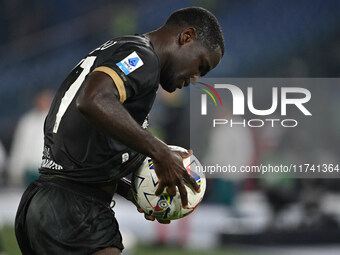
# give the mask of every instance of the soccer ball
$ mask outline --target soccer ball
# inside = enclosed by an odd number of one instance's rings
[[[188,209],[183,208],[177,186],[177,191],[175,196],[173,197],[168,194],[165,188],[163,193],[159,196],[154,195],[158,185],[158,179],[154,169],[152,158],[147,157],[139,169],[134,174],[132,185],[132,189],[134,197],[138,205],[143,209],[146,214],[151,215],[159,219],[166,220],[175,220],[186,216],[193,212],[201,201],[204,195],[206,187],[206,180],[204,174],[198,169],[202,169],[202,166],[198,160],[193,154],[190,157],[183,159],[183,165],[194,178],[201,189],[201,193],[196,193],[191,187],[185,184],[188,197]],[[187,150],[178,146],[169,146],[171,150],[178,151],[187,152]]]

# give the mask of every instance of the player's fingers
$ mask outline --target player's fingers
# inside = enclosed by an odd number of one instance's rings
[[[192,186],[197,193],[199,193],[201,191],[200,187],[197,183],[195,179],[188,173],[186,174],[185,174],[183,178],[184,178],[187,183]]]
[[[178,186],[179,191],[180,195],[183,208],[188,209],[188,202],[187,191],[183,182],[181,182]]]
[[[143,209],[139,207],[138,206],[137,211],[140,213],[144,213]]]
[[[167,193],[171,196],[175,196],[176,194],[176,186],[174,185],[170,185],[172,186],[167,186]]]
[[[190,157],[193,153],[194,152],[190,149],[186,152],[178,151],[180,152],[178,152],[183,159],[186,158]]]
[[[162,224],[169,224],[172,222],[169,220],[165,220],[157,219],[158,222]]]
[[[145,219],[150,221],[154,221],[155,219],[155,217],[150,215],[144,214]]]
[[[155,192],[155,195],[158,196],[162,194],[164,190],[165,186],[164,186],[163,182],[159,181],[158,187],[157,188]]]

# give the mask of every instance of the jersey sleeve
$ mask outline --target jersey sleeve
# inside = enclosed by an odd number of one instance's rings
[[[153,89],[158,85],[159,65],[158,59],[154,52],[150,48],[128,44],[124,44],[110,56],[110,58],[106,59],[97,65],[97,67],[92,71],[100,71],[106,73],[111,77],[115,84],[119,93],[120,99],[122,103],[129,98],[139,94],[144,93]]]

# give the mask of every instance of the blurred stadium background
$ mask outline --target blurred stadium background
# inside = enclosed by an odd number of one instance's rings
[[[190,6],[202,6],[213,12],[222,25],[226,42],[226,53],[218,67],[207,75],[211,77],[340,77],[340,0],[209,0],[119,1],[99,0],[95,1],[37,0],[26,1],[14,0],[1,0],[0,5],[0,150],[0,254],[20,254],[14,238],[13,223],[16,209],[26,182],[36,176],[31,144],[40,143],[34,140],[36,134],[25,134],[32,139],[20,144],[18,125],[30,125],[35,130],[34,123],[39,123],[40,115],[32,118],[29,124],[23,120],[28,112],[44,110],[49,101],[49,94],[55,91],[72,68],[90,51],[111,38],[125,34],[144,33],[158,28],[175,9]],[[117,197],[116,214],[122,230],[126,246],[126,254],[221,254],[232,255],[255,254],[301,255],[306,254],[340,254],[340,183],[339,179],[325,180],[292,180],[263,185],[260,180],[249,179],[236,184],[221,181],[214,179],[202,204],[197,211],[186,219],[174,223],[167,227],[145,221],[131,205]],[[168,143],[189,147],[188,105],[189,89],[170,95],[160,92],[151,116],[151,130]],[[325,96],[320,105],[324,110],[325,122],[316,124],[313,128],[328,133],[328,140],[317,145],[325,158],[337,158],[340,153],[340,126],[339,103],[340,87],[325,91]],[[284,142],[278,143],[274,135],[268,136],[258,136],[252,154],[258,162],[273,161],[281,152],[290,150]],[[307,132],[294,137],[287,135],[287,139],[294,140],[296,145],[290,154],[306,155],[305,147],[313,146],[313,134]],[[18,157],[18,149],[13,147],[23,147],[22,154],[29,158]],[[26,173],[14,173],[18,163]]]

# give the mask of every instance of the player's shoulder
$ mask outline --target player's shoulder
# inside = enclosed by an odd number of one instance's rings
[[[134,76],[142,75],[144,80],[148,77],[144,76],[147,74],[151,81],[152,80],[158,77],[158,74],[160,70],[160,65],[158,57],[155,52],[151,42],[147,36],[141,35],[137,35],[133,36],[127,36],[121,37],[116,39],[117,45],[117,49],[113,54],[117,60],[116,65],[127,75],[133,72]],[[136,70],[136,72],[133,71]]]
[[[152,44],[150,40],[146,36],[142,35],[128,35],[130,36],[125,36],[115,39],[118,45],[118,50],[123,51],[131,52],[135,51],[139,54],[151,61],[154,61],[158,63],[158,58],[155,52]]]
[[[110,62],[124,65],[128,68],[136,69],[142,66],[144,70],[146,68],[149,70],[159,70],[159,61],[158,57],[155,52],[151,42],[146,36],[142,35],[130,35],[116,38],[108,41],[90,53],[89,55],[96,55],[97,59],[97,64],[100,64]],[[131,69],[129,72],[123,72],[126,74],[130,73]]]
[[[137,47],[149,49],[153,49],[153,47],[149,38],[143,35],[139,35],[135,34],[137,35],[131,35],[123,36],[112,40],[123,46]]]

